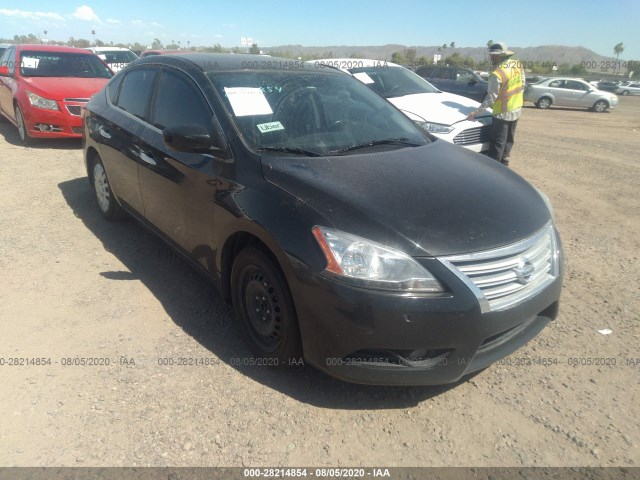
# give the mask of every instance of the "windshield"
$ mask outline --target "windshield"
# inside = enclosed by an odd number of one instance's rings
[[[127,64],[132,62],[138,58],[133,52],[124,50],[117,50],[115,51],[97,51],[95,55],[104,56],[106,63],[111,64]]]
[[[365,149],[393,149],[423,145],[430,142],[430,137],[390,104],[349,75],[300,70],[256,71],[246,70],[227,72],[211,72],[207,74],[224,102],[226,108],[248,145],[255,150],[276,151],[301,155],[341,155]]]
[[[99,58],[92,54],[86,54],[58,52],[21,51],[20,70],[20,75],[24,77],[70,77],[93,78],[110,78],[114,75],[104,64]]]
[[[426,93],[435,93],[440,91],[418,75],[405,68],[385,65],[380,66],[375,66],[349,69],[349,72],[355,77],[386,98],[398,97],[408,95]]]

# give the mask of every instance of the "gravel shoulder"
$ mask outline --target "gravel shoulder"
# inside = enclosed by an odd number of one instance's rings
[[[249,355],[235,328],[232,312],[207,282],[150,233],[132,221],[111,224],[101,219],[85,175],[79,141],[45,142],[29,148],[18,146],[14,127],[0,121],[0,345],[2,394],[0,398],[0,466],[637,466],[640,462],[640,353],[638,349],[640,300],[640,97],[622,97],[618,109],[601,115],[583,110],[526,108],[519,124],[511,167],[550,196],[566,253],[565,284],[559,318],[523,349],[460,384],[445,387],[393,388],[358,386],[336,381],[304,365],[284,372],[248,364]],[[8,366],[9,358],[46,358],[52,364]],[[68,366],[77,358],[97,359],[98,365]],[[610,336],[597,332],[609,328]]]

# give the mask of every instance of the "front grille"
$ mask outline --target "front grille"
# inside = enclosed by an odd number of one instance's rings
[[[65,98],[64,101],[67,102],[75,102],[86,103],[90,100],[87,98]]]
[[[82,106],[76,105],[66,105],[66,107],[70,114],[76,116],[81,116],[81,112]]]
[[[491,125],[486,125],[488,126],[476,127],[467,129],[458,134],[453,140],[454,143],[458,145],[468,145],[484,143],[489,143],[491,134]]]
[[[543,289],[559,275],[558,248],[554,228],[550,223],[536,234],[525,240],[509,246],[489,251],[441,258],[439,259],[468,285],[479,300],[483,312],[503,310],[520,303]]]

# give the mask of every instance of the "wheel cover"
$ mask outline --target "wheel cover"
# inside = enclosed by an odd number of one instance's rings
[[[109,210],[110,204],[110,190],[105,170],[100,163],[96,163],[94,167],[94,185],[97,199],[100,209],[105,213]]]
[[[604,102],[600,101],[595,103],[595,110],[598,112],[603,112],[605,109],[606,111],[606,105]]]
[[[264,352],[273,352],[281,342],[283,332],[281,300],[282,296],[276,287],[272,283],[267,275],[260,267],[253,265],[246,269],[243,278],[244,306],[249,325],[249,333]]]
[[[21,140],[23,141],[25,140],[27,135],[26,130],[26,126],[20,109],[19,106],[16,110],[16,121],[19,135]]]
[[[547,108],[549,107],[551,103],[549,99],[548,98],[544,98],[540,100],[539,103],[542,108]]]

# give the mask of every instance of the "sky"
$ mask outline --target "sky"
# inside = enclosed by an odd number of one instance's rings
[[[67,41],[69,37],[92,39],[91,31],[96,30],[96,38],[105,42],[150,44],[157,37],[165,44],[181,41],[181,45],[212,45],[218,43],[225,47],[241,46],[241,38],[250,38],[261,47],[294,44],[313,46],[399,44],[409,46],[427,46],[455,42],[456,47],[484,47],[488,40],[503,41],[511,48],[544,45],[584,46],[602,55],[613,56],[613,46],[622,41],[625,49],[619,59],[640,60],[640,0],[613,0],[606,2],[592,2],[585,0],[536,0],[501,2],[458,0],[374,0],[222,1],[210,0],[162,1],[84,0],[32,1],[0,0],[0,39],[32,33],[44,37],[44,30],[48,31],[48,39]]]

